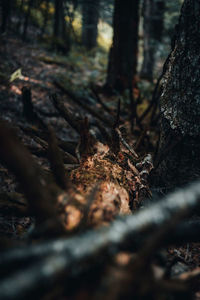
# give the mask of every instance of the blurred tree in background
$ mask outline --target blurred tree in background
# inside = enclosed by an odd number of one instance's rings
[[[2,10],[1,17],[1,33],[4,33],[5,32],[10,21],[11,7],[11,0],[6,0],[8,1],[2,0],[1,1],[1,12]]]
[[[148,80],[153,81],[153,74],[155,62],[155,57],[159,44],[162,40],[164,22],[165,0],[144,0],[143,3],[142,13],[143,19],[143,60],[141,72],[140,74],[142,78],[150,79]]]
[[[110,88],[123,91],[124,89],[129,88],[130,84],[132,85],[133,80],[136,73],[137,65],[138,39],[139,13],[139,1],[125,0],[127,1],[115,0],[115,6],[113,20],[113,42],[110,50],[106,85]]]
[[[100,0],[82,0],[82,42],[83,44],[88,50],[94,48],[97,44],[98,28],[99,14]]]

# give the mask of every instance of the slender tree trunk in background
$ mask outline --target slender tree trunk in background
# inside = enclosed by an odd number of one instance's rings
[[[53,31],[54,35],[54,38],[56,38],[53,43],[57,50],[60,50],[64,53],[62,54],[66,54],[69,52],[71,44],[70,33],[67,27],[66,21],[65,18],[65,1],[61,0],[55,0],[55,4],[54,23],[54,27]]]
[[[10,21],[11,5],[11,0],[1,0],[1,6],[2,14],[1,18],[2,16],[1,27],[1,33],[2,33],[6,32],[8,25]]]
[[[30,15],[32,6],[33,6],[34,0],[29,0],[28,4],[28,8],[25,16],[24,23],[23,31],[22,36],[23,40],[26,40],[27,33],[27,29],[29,24]]]
[[[82,42],[84,46],[88,49],[90,49],[94,48],[97,44],[98,29],[99,13],[100,0],[84,0],[82,4]]]
[[[115,6],[113,22],[114,34],[113,39],[113,43],[110,50],[106,86],[112,89],[122,91],[132,85],[134,77],[136,73],[137,65],[138,37],[138,30],[139,16],[138,12],[139,6],[139,1],[127,0],[115,0]]]
[[[143,62],[141,72],[141,77],[147,79],[151,81],[153,80],[153,74],[155,63],[155,57],[159,44],[162,39],[163,27],[165,4],[164,0],[144,0],[143,5],[143,29],[144,39]]]
[[[65,53],[67,54],[69,51],[71,47],[71,37],[70,33],[69,22],[66,22],[65,17],[65,3],[63,3],[63,8],[61,12],[61,34],[63,41],[64,39],[65,45]]]
[[[55,37],[59,37],[61,33],[62,21],[62,14],[63,4],[63,0],[55,0],[55,5],[54,22],[54,30],[53,28],[54,35]]]
[[[160,163],[158,166],[156,179],[157,184],[172,187],[184,184],[200,176],[200,66],[200,0],[185,0],[181,11],[181,15],[177,29],[174,43],[162,81],[162,94],[160,100],[162,123],[160,145],[158,154],[156,164]]]
[[[24,0],[21,0],[20,7],[19,8],[18,21],[16,26],[17,32],[20,32],[21,27],[22,23],[23,13],[24,4]]]
[[[49,16],[50,0],[46,0],[45,3],[45,9],[44,14],[43,18],[44,17],[43,21],[43,25],[41,29],[41,36],[42,38],[44,34],[46,29]]]

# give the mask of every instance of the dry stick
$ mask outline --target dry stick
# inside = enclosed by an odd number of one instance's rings
[[[119,136],[120,140],[124,146],[128,149],[131,154],[137,158],[140,157],[138,155],[133,148],[133,147],[130,146],[125,140],[122,136],[122,135],[119,129],[117,128],[116,130]]]
[[[118,101],[118,102],[116,118],[112,127],[112,132],[111,130],[112,138],[111,147],[112,151],[116,154],[118,154],[120,150],[120,144],[119,131],[120,133],[119,129],[117,132],[117,130],[119,126],[120,112],[121,104],[120,97]]]
[[[111,136],[106,129],[105,126],[104,127],[98,119],[97,121],[96,119],[95,124],[98,128],[100,132],[101,133],[103,138],[104,138],[108,145],[109,146],[111,146],[112,141],[111,140]]]
[[[71,127],[75,129],[80,136],[80,142],[77,146],[75,151],[77,155],[78,161],[80,161],[80,155],[79,151],[87,155],[88,154],[92,151],[93,146],[95,142],[95,138],[90,134],[89,129],[88,119],[86,117],[83,121],[75,119],[72,115],[66,108],[62,102],[54,95],[52,96],[53,103],[56,108],[60,113],[63,118],[71,125]]]
[[[30,127],[19,125],[20,129],[26,134],[31,136],[31,137],[35,138],[35,136],[39,137],[41,139],[46,141],[47,137],[47,134],[40,130],[33,128],[35,127]],[[75,152],[76,144],[75,142],[65,141],[62,140],[57,137],[58,141],[58,144],[61,149],[70,154],[74,156]]]
[[[54,194],[53,196],[52,190],[45,180],[41,169],[34,161],[31,155],[25,147],[20,143],[12,129],[11,130],[5,122],[1,121],[0,124],[0,139],[1,143],[0,152],[0,161],[8,167],[15,175],[21,184],[22,186],[28,201],[30,210],[35,216],[37,221],[40,223],[52,218],[57,219],[56,210],[55,212],[56,198]]]
[[[58,145],[55,133],[51,127],[49,126],[48,130],[49,134],[48,149],[48,155],[52,171],[56,182],[61,188],[65,190],[66,189],[69,187],[69,179],[67,176],[66,170],[65,170],[64,166],[63,157],[59,148]]]
[[[5,299],[10,299],[23,296],[30,293],[35,290],[40,288],[41,283],[46,282],[46,284],[55,282],[58,276],[78,265],[77,275],[85,271],[86,261],[88,266],[90,262],[93,264],[97,254],[101,256],[101,261],[113,256],[113,254],[121,250],[130,250],[139,237],[145,236],[154,230],[158,229],[172,219],[179,212],[185,211],[187,217],[191,216],[195,210],[196,212],[200,210],[200,181],[193,183],[181,190],[180,189],[168,195],[159,202],[154,204],[149,207],[144,209],[133,215],[118,219],[114,221],[107,227],[95,231],[91,230],[83,234],[67,239],[59,239],[55,241],[44,243],[38,245],[25,247],[22,249],[15,249],[5,254],[8,261],[16,258],[24,260],[31,257],[38,257],[40,254],[49,256],[35,264],[28,267],[19,272],[14,273],[11,277],[5,279],[0,282],[0,298]],[[5,261],[5,257],[1,254],[0,261]],[[176,243],[176,239],[170,242]],[[171,239],[171,235],[167,238]]]
[[[148,129],[148,125],[146,125],[143,131],[142,132],[142,133],[138,139],[136,144],[135,149],[137,151],[142,143],[146,135],[146,133]]]
[[[95,142],[95,138],[90,134],[89,129],[88,118],[86,117],[83,121],[75,119],[72,115],[66,108],[62,102],[54,95],[52,96],[53,103],[56,108],[60,113],[63,118],[71,125],[71,127],[75,129],[80,136],[80,142],[77,146],[75,150],[78,160],[79,162],[80,160],[80,155],[79,151],[81,151],[81,154],[85,154],[86,155],[92,152],[92,149]]]
[[[96,138],[95,138],[90,134],[89,129],[89,122],[87,117],[85,117],[80,123],[81,127],[80,138],[80,145],[78,148],[79,151],[80,149],[80,154],[85,157],[89,157],[88,156],[93,154],[94,152],[94,146],[96,143]]]
[[[77,164],[78,162],[76,158],[72,155],[61,149],[59,149],[60,152],[62,156],[62,158],[64,162],[64,163],[69,164]],[[33,137],[36,142],[40,145],[47,151],[48,149],[48,143],[42,139],[36,136],[34,137]]]
[[[41,109],[37,107],[36,109],[37,113],[38,113],[43,116],[50,118],[59,117],[59,114],[58,113],[50,112],[46,112]]]
[[[112,132],[112,146],[113,152],[117,153],[121,150],[120,149],[119,143],[121,142],[128,151],[130,151],[131,154],[137,158],[138,158],[138,156],[134,149],[128,144],[122,136],[121,132],[119,128],[120,116],[120,112],[121,102],[119,98],[118,103],[118,105],[116,119],[113,125]]]
[[[131,130],[132,134],[134,132],[134,128],[136,123],[136,115],[137,117],[136,105],[133,92],[132,83],[129,88],[129,92],[130,104],[130,116]]]
[[[98,102],[106,112],[113,116],[114,113],[113,112],[101,99],[95,88],[92,86],[91,85],[91,90],[95,97]]]
[[[80,127],[79,120],[75,119],[75,118],[68,110],[65,106],[63,102],[60,100],[58,98],[56,94],[53,94],[51,97],[53,103],[55,107],[59,112],[60,114],[67,122],[73,129],[75,129],[78,134],[80,134],[81,129]]]
[[[97,118],[107,125],[110,126],[112,126],[113,123],[111,119],[105,118],[105,117],[102,113],[96,110],[86,103],[86,99],[83,97],[81,98],[73,92],[69,90],[60,83],[56,81],[55,80],[54,84],[58,87],[66,94],[75,102],[89,112],[89,113]]]
[[[104,110],[108,113],[113,117],[114,116],[114,112],[103,102],[97,92],[93,86],[91,86],[91,90],[93,93],[98,102],[100,103]],[[120,115],[120,122],[123,123],[124,123],[124,121]],[[99,127],[100,131],[101,131],[101,130]]]
[[[157,94],[161,79],[162,79],[163,75],[163,72],[158,79],[154,90],[153,93],[151,101],[148,107],[147,108],[139,118],[139,120],[140,124],[143,120],[149,113],[154,106],[158,107],[157,106],[157,103],[158,99]]]
[[[55,96],[57,95],[53,95],[53,97],[52,97],[54,105],[60,113],[71,126],[79,133],[80,133],[80,129],[79,125],[76,124],[79,122],[72,120],[74,119],[72,116],[61,101]],[[138,156],[136,152],[134,150],[124,139],[121,134],[120,129],[119,131],[116,127],[115,131],[116,130],[120,140],[125,147],[136,157],[138,158]],[[109,126],[113,127],[113,124],[110,123],[113,121],[109,121]],[[92,115],[96,116],[97,118],[99,117],[94,114]],[[104,123],[106,123],[104,119],[103,118]],[[99,118],[101,120],[102,118],[103,117]]]

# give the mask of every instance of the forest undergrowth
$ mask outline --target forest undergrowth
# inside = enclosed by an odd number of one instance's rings
[[[37,245],[39,240],[77,236],[92,228],[99,228],[103,225],[107,226],[119,215],[131,215],[144,208],[159,191],[157,197],[165,193],[161,190],[155,191],[149,184],[148,177],[153,168],[153,160],[156,152],[159,136],[158,124],[159,117],[156,105],[150,106],[153,87],[138,80],[138,87],[122,96],[115,94],[111,95],[103,90],[102,85],[105,79],[106,56],[102,50],[88,57],[75,48],[67,58],[58,54],[50,52],[41,44],[30,45],[12,37],[1,38],[0,60],[0,107],[2,118],[7,122],[1,124],[0,134],[3,141],[1,152],[8,167],[1,165],[0,170],[1,204],[0,221],[1,249],[5,250],[30,244]],[[75,292],[74,284],[66,291],[77,299],[100,298],[106,289],[108,299],[114,299],[116,293],[131,296],[133,292],[132,282],[138,297],[146,295],[151,289],[158,299],[166,299],[163,292],[182,295],[182,299],[189,299],[184,282],[200,274],[199,243],[189,243],[184,246],[167,248],[150,264],[143,248],[138,257],[138,265],[133,263],[136,255],[123,250],[117,254],[113,254],[113,260],[103,267],[100,262],[95,265],[96,270],[91,269],[83,281],[75,271],[73,277],[68,279],[69,284],[75,277],[80,290]],[[58,297],[64,293],[60,283],[53,292]],[[134,101],[137,105],[136,115],[129,114]],[[196,280],[193,288],[196,292],[196,299],[200,298],[196,285],[200,282]],[[146,263],[148,267],[147,276],[141,279]],[[168,272],[175,281],[170,283]],[[137,272],[141,272],[136,279],[132,277]],[[158,288],[158,281],[162,286],[161,292]],[[44,195],[48,200],[43,206]],[[92,288],[91,281],[96,286],[101,288]],[[147,282],[152,274],[152,282]],[[6,157],[7,151],[12,156]],[[11,141],[8,140],[8,135],[12,137]],[[170,235],[169,227],[166,231]],[[120,286],[116,288],[116,281]],[[35,203],[33,197],[38,199]],[[146,86],[147,90],[141,90]],[[14,148],[19,150],[12,152]],[[110,282],[109,288],[106,282]],[[13,74],[17,69],[18,73]]]

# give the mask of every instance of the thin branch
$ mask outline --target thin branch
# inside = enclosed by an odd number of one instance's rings
[[[62,101],[58,99],[57,95],[55,94],[54,93],[51,97],[53,103],[55,107],[63,118],[64,118],[71,127],[79,134],[80,134],[80,125],[78,120],[73,116],[71,112],[69,112]]]
[[[21,184],[27,198],[30,210],[36,217],[39,223],[52,218],[57,219],[57,216],[55,208],[56,206],[56,201],[55,192],[53,195],[52,190],[47,182],[46,183],[45,177],[40,167],[34,162],[33,158],[26,148],[20,143],[14,131],[9,127],[7,123],[0,121],[0,139],[1,143],[0,152],[0,161],[13,172]]]
[[[101,105],[104,110],[112,116],[113,116],[114,113],[113,112],[101,99],[98,93],[94,87],[92,86],[91,85],[91,90],[99,104]]]
[[[15,249],[0,255],[0,264],[10,261],[24,260],[45,255],[49,256],[22,271],[14,274],[9,278],[4,279],[0,283],[0,298],[5,299],[13,297],[21,297],[30,293],[41,286],[42,282],[51,283],[55,282],[59,275],[72,269],[74,265],[79,266],[78,271],[79,274],[85,271],[85,262],[93,264],[97,255],[101,256],[101,261],[106,260],[114,254],[121,250],[132,250],[138,243],[138,239],[142,237],[144,242],[146,236],[151,232],[160,228],[165,224],[170,223],[172,218],[178,213],[185,212],[184,217],[188,217],[192,215],[194,211],[199,211],[200,207],[199,201],[200,197],[200,181],[191,184],[182,190],[178,190],[167,196],[159,202],[154,204],[149,207],[144,209],[133,215],[118,219],[112,222],[110,226],[95,231],[91,230],[78,236],[67,239],[60,239],[38,245]],[[176,226],[176,231],[171,230],[172,234],[169,234],[167,244],[172,243],[181,242],[180,237],[177,239],[176,233],[181,231]],[[166,245],[166,240],[162,242]]]
[[[54,84],[58,87],[66,94],[76,103],[86,110],[92,115],[97,118],[104,123],[109,126],[112,126],[112,120],[111,120],[107,118],[100,112],[96,110],[86,103],[86,99],[83,97],[82,98],[77,95],[73,92],[65,87],[60,83],[56,81],[55,80]]]

